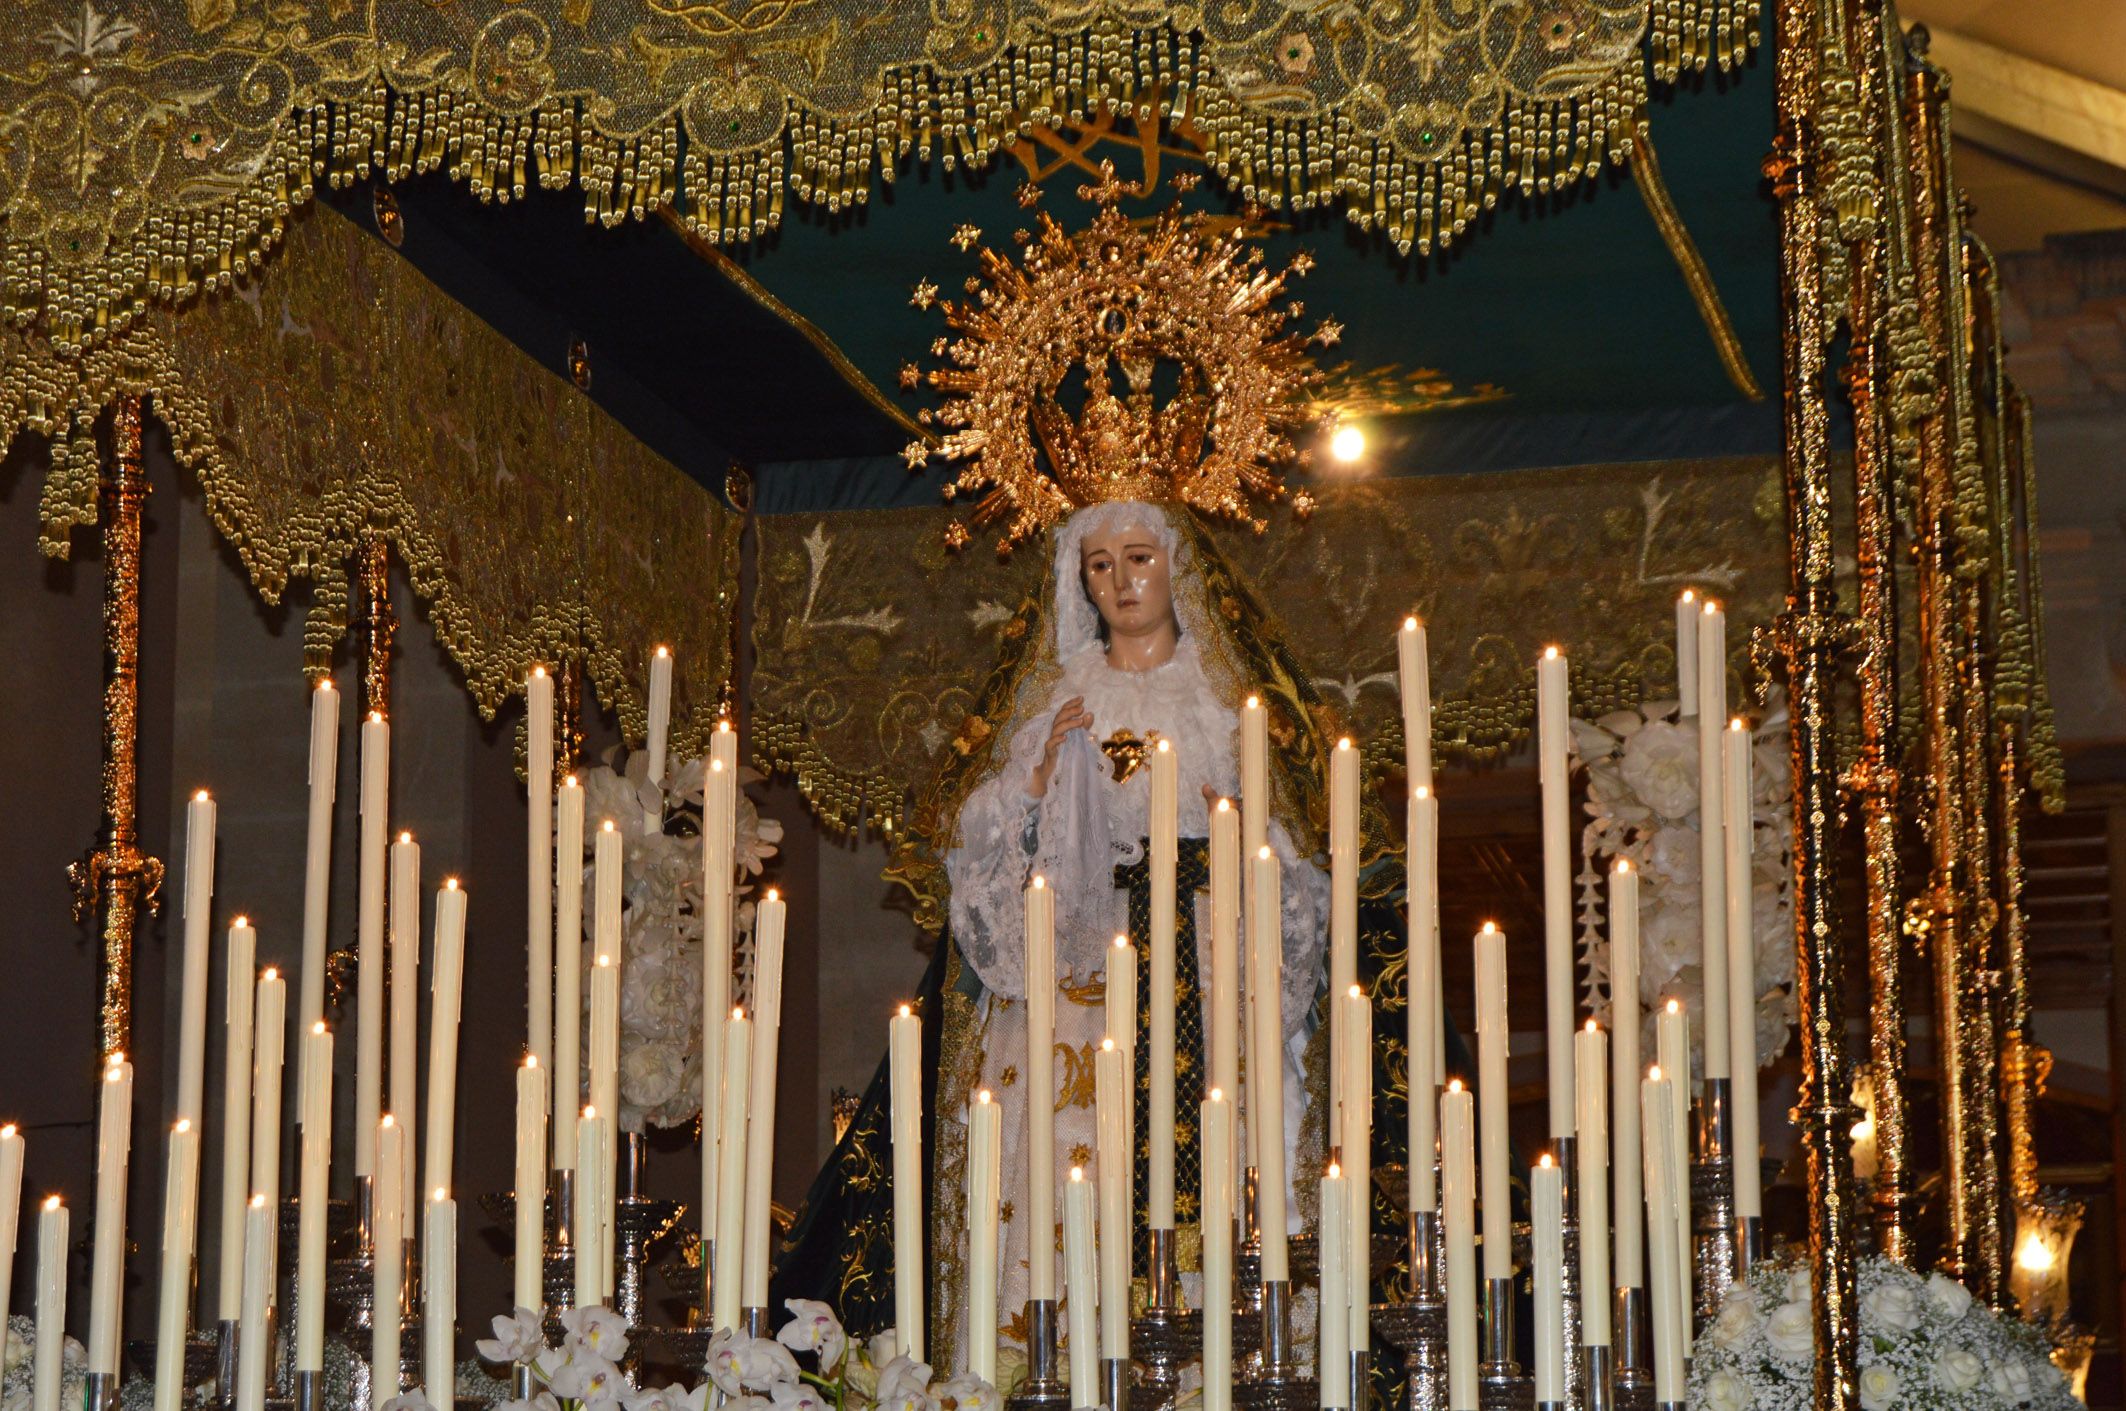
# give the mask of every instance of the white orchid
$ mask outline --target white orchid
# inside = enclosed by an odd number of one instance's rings
[[[437,1411],[420,1389],[413,1389],[401,1393],[388,1399],[382,1404],[381,1411]]]
[[[847,1347],[846,1332],[827,1304],[812,1300],[792,1298],[784,1304],[793,1317],[777,1332],[777,1341],[793,1351],[815,1353],[822,1375],[831,1375],[841,1362]]]
[[[971,1374],[962,1374],[937,1385],[932,1390],[933,1400],[949,1411],[1000,1411],[1002,1399],[996,1388],[986,1381]]]
[[[726,1328],[712,1338],[707,1355],[709,1378],[729,1397],[744,1391],[764,1392],[797,1384],[802,1376],[788,1349],[773,1340],[755,1337]]]
[[[595,1357],[616,1363],[625,1358],[628,1348],[628,1321],[617,1312],[598,1305],[590,1305],[569,1310],[562,1315],[562,1324],[567,1337],[567,1344],[572,1352],[585,1352]]]
[[[480,1358],[493,1363],[530,1364],[545,1348],[543,1331],[539,1315],[530,1309],[519,1307],[509,1314],[495,1316],[492,1322],[494,1338],[477,1340],[475,1346]]]

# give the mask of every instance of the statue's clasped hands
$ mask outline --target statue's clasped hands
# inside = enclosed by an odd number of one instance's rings
[[[1028,796],[1036,798],[1044,797],[1052,777],[1061,745],[1070,731],[1081,728],[1090,732],[1094,722],[1092,713],[1085,709],[1083,696],[1074,696],[1061,704],[1052,720],[1051,729],[1040,760],[1034,770],[1027,788]]]

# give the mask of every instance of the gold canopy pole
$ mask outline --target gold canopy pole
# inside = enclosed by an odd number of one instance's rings
[[[1806,1158],[1816,1411],[1847,1411],[1857,1403],[1857,1327],[1851,1180],[1845,1142],[1853,1120],[1842,995],[1844,942],[1835,914],[1834,874],[1839,804],[1833,742],[1834,660],[1844,625],[1836,614],[1826,401],[1824,285],[1816,123],[1822,82],[1823,7],[1837,0],[1779,0],[1776,23],[1777,129],[1766,167],[1778,203],[1781,241],[1784,481],[1790,560],[1789,600],[1777,628],[1790,699],[1794,824],[1793,908],[1803,1032],[1800,1110]]]
[[[390,597],[388,541],[379,533],[372,532],[357,549],[356,584],[363,713],[377,712],[389,720],[391,712],[392,656],[398,623]]]
[[[138,667],[143,504],[149,488],[141,466],[142,399],[127,394],[116,401],[112,425],[113,455],[100,486],[104,580],[103,598],[104,670],[102,770],[103,835],[100,847],[69,867],[76,921],[101,912],[102,972],[99,1018],[100,1058],[106,1062],[130,1049],[134,939],[141,908],[154,909],[163,873],[162,862],[139,851],[137,832]]]

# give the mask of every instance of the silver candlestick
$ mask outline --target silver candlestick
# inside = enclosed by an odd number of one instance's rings
[[[1070,1411],[1069,1385],[1060,1377],[1057,1353],[1059,1324],[1057,1302],[1053,1299],[1029,1299],[1026,1304],[1028,1374],[1007,1403],[1011,1411]]]
[[[1483,1290],[1483,1349],[1479,1369],[1479,1404],[1483,1411],[1531,1411],[1535,1404],[1532,1378],[1524,1375],[1515,1355],[1511,1277],[1485,1279]]]
[[[1761,1216],[1738,1216],[1736,1220],[1735,1251],[1735,1279],[1737,1283],[1746,1282],[1753,1268],[1764,1256],[1764,1234]]]
[[[1729,1079],[1706,1079],[1698,1111],[1698,1154],[1690,1169],[1692,1255],[1693,1327],[1700,1330],[1715,1318],[1736,1276],[1736,1228],[1734,1216],[1730,1124],[1732,1113]]]
[[[118,1379],[114,1373],[88,1373],[85,1378],[84,1411],[116,1411],[118,1395]]]
[[[1444,1411],[1447,1405],[1447,1333],[1444,1294],[1444,1255],[1443,1232],[1437,1211],[1410,1211],[1407,1218],[1410,1299],[1405,1302],[1377,1304],[1372,1309],[1373,1323],[1402,1355],[1405,1378],[1405,1411]]]
[[[300,1371],[294,1374],[294,1401],[295,1411],[324,1411],[324,1399],[323,1372],[314,1371]]]
[[[1131,1384],[1129,1359],[1125,1358],[1102,1358],[1100,1364],[1100,1383],[1102,1402],[1107,1411],[1129,1411]]]
[[[1654,1385],[1648,1360],[1648,1302],[1646,1290],[1640,1286],[1615,1289],[1612,1351],[1614,1362],[1612,1388],[1615,1411],[1651,1411]]]
[[[1261,1281],[1261,1349],[1254,1376],[1235,1386],[1235,1402],[1254,1411],[1308,1411],[1319,1406],[1318,1380],[1305,1374],[1305,1369],[1292,1360],[1289,1324],[1290,1282],[1283,1280]]]
[[[1154,1229],[1149,1232],[1148,1306],[1132,1320],[1130,1352],[1136,1368],[1134,1395],[1138,1411],[1155,1411],[1170,1404],[1180,1394],[1182,1369],[1201,1348],[1201,1313],[1180,1308],[1174,1229]]]
[[[1580,1277],[1579,1202],[1581,1194],[1577,1177],[1577,1137],[1554,1138],[1554,1159],[1560,1172],[1563,1217],[1561,1299],[1564,1382],[1564,1398],[1568,1405],[1578,1406],[1582,1402],[1584,1382]]]

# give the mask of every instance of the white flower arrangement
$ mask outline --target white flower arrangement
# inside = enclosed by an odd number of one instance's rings
[[[1618,858],[1629,859],[1639,876],[1641,937],[1640,986],[1644,1051],[1651,1052],[1653,1018],[1669,997],[1678,998],[1693,1017],[1703,1012],[1698,741],[1695,729],[1679,723],[1677,702],[1658,701],[1571,724],[1575,766],[1587,773],[1586,823],[1582,829],[1578,921],[1590,1009],[1613,1022],[1608,929],[1604,917],[1608,873]],[[1752,928],[1757,1052],[1767,1065],[1785,1049],[1796,1018],[1795,961],[1789,900],[1790,857],[1788,732],[1783,700],[1778,701],[1753,733],[1752,868]],[[1693,1031],[1694,1052],[1702,1043],[1702,1032]]]
[[[1858,1387],[1862,1411],[2072,1411],[2080,1405],[2051,1361],[2038,1330],[1980,1307],[1962,1285],[1937,1272],[1924,1276],[1887,1259],[1871,1255],[1858,1269],[1859,1330]],[[1813,1318],[1809,1270],[1803,1258],[1793,1257],[1762,1264],[1731,1290],[1716,1319],[1695,1342],[1688,1402],[1707,1411],[1806,1411],[1813,1403]]]
[[[699,757],[671,767],[663,790],[647,778],[647,755],[637,750],[617,770],[610,761],[581,771],[586,813],[583,945],[592,933],[596,889],[588,859],[598,823],[610,817],[622,836],[625,859],[619,1058],[622,1131],[685,1125],[699,1115],[702,1050],[701,1012],[702,866],[699,826],[705,764]],[[758,876],[784,835],[781,822],[760,816],[743,789],[763,778],[756,770],[740,767],[735,853],[745,877]],[[750,941],[755,911],[749,882],[738,886],[733,948],[743,954]]]
[[[813,1300],[789,1299],[785,1305],[792,1317],[772,1340],[725,1329],[711,1338],[706,1357],[707,1380],[697,1386],[638,1388],[619,1365],[627,1355],[626,1323],[617,1313],[594,1305],[563,1314],[564,1338],[559,1348],[546,1344],[538,1315],[523,1307],[493,1319],[494,1337],[477,1342],[477,1352],[488,1362],[526,1367],[537,1389],[529,1400],[501,1402],[496,1411],[705,1411],[719,1392],[724,1411],[1001,1411],[1003,1393],[978,1377],[963,1376],[937,1381],[930,1366],[899,1352],[890,1329],[860,1346],[851,1342],[831,1309]],[[406,1397],[408,1404],[397,1411],[423,1411],[424,1403]]]

